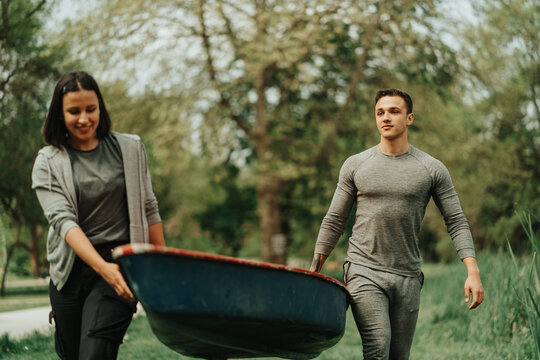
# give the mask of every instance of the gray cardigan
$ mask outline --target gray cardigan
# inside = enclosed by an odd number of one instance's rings
[[[78,226],[78,210],[70,160],[66,149],[52,146],[46,146],[39,151],[32,172],[32,189],[35,189],[40,203],[50,226],[47,241],[47,259],[50,265],[50,278],[59,291],[65,284],[71,271],[75,257],[75,253],[64,239],[69,229]],[[157,200],[153,192],[146,154],[143,143],[137,135],[123,134],[110,132],[118,141],[122,154],[124,169],[130,227],[130,242],[135,243],[149,243],[148,226],[160,222]]]

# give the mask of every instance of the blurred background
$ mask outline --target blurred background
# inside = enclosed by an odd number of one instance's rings
[[[6,277],[46,277],[48,267],[45,256],[47,225],[31,185],[31,169],[38,149],[44,146],[41,130],[56,81],[67,71],[82,69],[92,74],[100,84],[115,131],[140,134],[147,148],[154,189],[159,202],[168,245],[308,267],[320,224],[330,203],[342,162],[348,157],[378,143],[379,138],[374,119],[374,95],[379,88],[398,87],[410,93],[414,102],[415,122],[409,133],[411,143],[447,164],[479,250],[496,250],[510,243],[516,254],[532,251],[519,219],[522,211],[540,215],[540,3],[536,0],[401,0],[397,1],[353,0],[122,0],[92,1],[0,0],[0,260],[3,292]],[[438,210],[431,202],[423,225],[420,245],[425,262],[447,262],[457,257]],[[345,253],[353,217],[327,265],[339,267]],[[538,221],[529,224],[534,234],[540,233]]]

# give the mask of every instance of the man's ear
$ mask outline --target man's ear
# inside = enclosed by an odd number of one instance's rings
[[[407,116],[407,126],[413,125],[412,124],[414,120],[414,115],[413,113],[409,113]]]

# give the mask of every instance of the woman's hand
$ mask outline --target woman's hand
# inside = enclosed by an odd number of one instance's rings
[[[86,236],[80,227],[74,227],[67,231],[65,240],[80,258],[102,277],[115,291],[121,297],[129,301],[136,301],[121,273],[118,265],[114,263],[106,262],[95,249]]]
[[[114,263],[105,262],[102,263],[97,271],[100,276],[112,287],[119,296],[127,300],[132,302],[136,301],[135,297],[129,288],[121,273],[118,265]]]

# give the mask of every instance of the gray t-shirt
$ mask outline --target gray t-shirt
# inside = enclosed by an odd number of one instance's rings
[[[349,243],[346,260],[372,268],[407,276],[418,276],[421,270],[421,258],[418,245],[418,236],[427,204],[432,196],[444,219],[449,233],[461,259],[475,255],[472,237],[467,220],[462,210],[448,171],[442,163],[424,152],[411,146],[408,152],[396,156],[386,155],[376,146],[352,156],[345,161],[340,172],[338,184],[328,212],[322,222],[314,253],[330,254],[343,232],[352,205],[356,203],[355,221]]]
[[[114,241],[124,241],[129,242],[129,219],[126,196],[126,190],[122,154],[117,140],[109,134],[101,140],[95,149],[88,151],[82,151],[67,147],[73,173],[73,177],[79,210],[79,225],[93,245]]]

